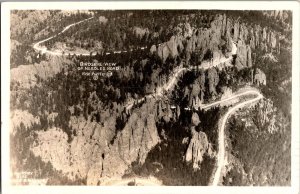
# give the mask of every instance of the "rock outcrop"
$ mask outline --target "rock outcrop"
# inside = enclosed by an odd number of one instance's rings
[[[178,56],[183,51],[185,55],[187,64],[189,62],[192,53],[196,52],[199,58],[198,61],[202,61],[208,51],[212,52],[214,62],[218,61],[223,55],[232,51],[232,41],[237,42],[237,66],[239,70],[245,67],[252,67],[252,64],[256,57],[254,50],[259,50],[262,52],[270,52],[279,53],[281,45],[280,41],[285,38],[280,33],[267,27],[262,27],[256,24],[245,23],[236,18],[228,17],[224,14],[219,14],[214,16],[214,18],[210,23],[210,28],[204,27],[198,28],[192,27],[187,23],[181,23],[174,27],[175,35],[171,37],[169,41],[158,45],[157,46],[153,45],[150,50],[151,54],[157,52],[158,55],[164,62],[168,56],[174,57]],[[226,45],[225,52],[223,45]]]
[[[251,49],[249,45],[245,45],[243,41],[239,40],[237,46],[237,55],[236,64],[235,64],[238,69],[241,69],[245,67],[251,67],[252,65],[251,53]]]
[[[102,24],[106,24],[108,20],[106,17],[102,16],[100,16],[99,19],[99,23]]]
[[[208,80],[209,90],[210,94],[214,96],[215,95],[217,95],[216,88],[217,84],[218,86],[219,80],[219,76],[217,70],[214,68],[212,68],[208,70]]]
[[[44,162],[50,161],[53,166],[56,170],[60,170],[68,177],[72,180],[79,178],[87,178],[87,185],[95,185],[100,184],[102,180],[115,177],[120,178],[130,166],[132,162],[137,161],[140,163],[144,163],[148,153],[160,140],[155,123],[156,112],[154,107],[153,102],[149,101],[143,105],[139,111],[133,112],[124,128],[115,135],[115,121],[108,121],[109,125],[104,124],[102,125],[96,122],[87,121],[82,117],[79,118],[71,117],[70,124],[74,130],[73,140],[69,143],[67,134],[58,128],[51,128],[46,131],[38,131],[36,140],[32,145],[31,149],[36,156],[40,156]],[[110,141],[114,138],[114,143],[110,145]]]
[[[145,103],[139,111],[132,114],[123,130],[119,133],[118,133],[113,145],[110,148],[103,161],[104,162],[100,161],[92,166],[90,170],[93,173],[89,173],[87,177],[87,181],[88,185],[95,185],[99,181],[104,180],[108,178],[120,178],[130,166],[132,162],[137,161],[143,164],[149,151],[160,141],[155,124],[155,112],[152,103]],[[99,168],[102,164],[104,168]]]
[[[134,27],[133,30],[134,34],[139,38],[141,39],[142,38],[145,36],[147,36],[148,37],[150,33],[149,29],[147,28]]]
[[[255,84],[260,85],[266,85],[266,76],[263,71],[257,68],[255,71],[254,78],[254,80],[253,78]]]
[[[36,156],[40,156],[44,162],[50,162],[56,170],[61,170],[69,179],[74,180],[77,178],[85,178],[94,164],[103,160],[102,155],[108,152],[108,141],[114,136],[114,131],[106,130],[102,126],[95,122],[90,122],[81,117],[77,118],[72,116],[70,123],[74,129],[74,134],[73,139],[69,144],[68,140],[68,136],[61,128],[50,128],[46,131],[40,131],[36,132],[37,136],[36,140],[32,145],[31,149]]]
[[[152,45],[150,49],[150,53],[153,54],[157,51],[156,45]]]
[[[157,53],[160,58],[164,61],[170,56],[174,58],[174,57],[178,56],[179,52],[183,49],[182,37],[178,36],[172,36],[168,42],[163,43],[159,45],[158,45],[157,49]]]
[[[201,122],[197,113],[195,111],[192,115],[191,122],[193,125],[194,126],[198,126]]]
[[[197,132],[192,126],[192,137],[189,144],[188,148],[185,155],[185,160],[188,162],[192,162],[194,170],[195,169],[200,169],[200,165],[203,160],[203,155],[207,152],[208,152],[210,148],[208,140],[206,134],[203,132]]]

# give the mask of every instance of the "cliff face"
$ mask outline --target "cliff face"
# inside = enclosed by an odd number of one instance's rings
[[[87,178],[87,185],[96,185],[106,178],[113,178],[121,177],[130,166],[132,162],[137,161],[140,163],[144,163],[148,153],[160,140],[155,123],[156,112],[154,108],[153,102],[149,101],[143,105],[139,111],[133,112],[123,130],[117,133],[116,137],[114,137],[116,132],[114,127],[115,121],[108,121],[108,125],[102,126],[95,122],[87,121],[83,118],[72,117],[70,122],[75,134],[71,143],[68,143],[68,135],[58,128],[52,128],[46,131],[41,131],[37,133],[37,138],[31,149],[36,156],[40,156],[44,162],[50,161],[56,170],[60,170],[71,179],[82,178]],[[114,143],[110,146],[110,141],[115,138]]]
[[[252,65],[251,53],[251,49],[249,45],[245,45],[241,40],[238,41],[237,50],[237,55],[236,64],[235,64],[238,69],[242,69],[244,67],[251,67]]]
[[[279,40],[280,36],[279,32],[277,32],[269,28],[260,26],[255,24],[247,24],[240,22],[237,20],[229,19],[228,17],[227,22],[227,35],[230,30],[234,32],[233,40],[236,41],[240,40],[243,41],[239,44],[242,45],[249,45],[251,49],[260,49],[266,52],[270,52],[271,50],[279,52],[280,45]]]
[[[266,85],[266,74],[265,76],[264,72],[257,68],[254,75],[254,83],[258,85]]]
[[[137,161],[143,164],[149,151],[160,141],[155,124],[155,112],[153,108],[153,103],[149,102],[144,104],[138,112],[134,112],[130,117],[126,125],[122,131],[118,133],[116,138],[113,144],[105,155],[103,161],[99,161],[91,167],[90,171],[87,176],[87,181],[88,185],[95,185],[100,180],[104,180],[107,178],[114,178],[121,177],[130,166],[132,162]],[[103,166],[103,168],[99,168],[99,166]]]
[[[184,31],[185,25],[180,25],[176,27],[177,34],[171,37],[169,41],[158,46],[158,48],[152,45],[151,52],[157,51],[158,56],[165,60],[169,55],[173,57],[177,56],[183,50],[189,61],[191,53],[197,51],[200,55],[200,61],[204,58],[205,53],[209,50],[215,55],[213,57],[216,61],[220,56],[220,47],[225,39],[227,52],[230,52],[232,48],[232,41],[237,42],[237,62],[236,66],[240,69],[247,67],[251,67],[253,62],[253,50],[260,50],[267,53],[271,52],[280,53],[280,40],[284,38],[281,34],[267,27],[262,27],[255,24],[247,24],[237,19],[228,18],[225,14],[223,15],[216,15],[214,20],[210,23],[210,28],[194,28],[190,27],[188,31],[190,35],[185,35]]]
[[[102,160],[102,154],[107,152],[108,148],[108,142],[113,136],[115,132],[103,128],[102,126],[95,122],[91,122],[87,121],[83,118],[72,117],[70,123],[74,128],[74,134],[72,142],[68,142],[68,136],[62,129],[53,127],[45,131],[38,131],[36,140],[31,147],[31,151],[33,152],[35,156],[40,156],[44,162],[50,162],[56,170],[61,170],[66,176],[72,180],[79,178],[85,178],[89,172],[91,167],[92,166]]]
[[[135,27],[133,29],[134,34],[139,38],[141,39],[142,38],[145,36],[147,36],[145,37],[149,36],[150,32],[148,28],[143,29],[145,28]]]
[[[182,40],[184,39],[180,36],[172,36],[169,41],[161,44],[156,47],[157,46],[152,46],[151,49],[152,54],[155,50],[156,51],[158,56],[164,61],[170,56],[174,58],[175,57],[179,55],[179,52],[183,49],[183,45]]]
[[[213,96],[217,95],[216,89],[216,85],[217,86],[219,81],[219,77],[217,72],[215,68],[212,68],[208,70],[208,79],[209,91]]]
[[[203,160],[203,155],[206,153],[212,154],[211,149],[211,147],[208,141],[206,134],[203,132],[198,132],[193,128],[191,129],[192,137],[185,155],[185,160],[188,162],[192,162],[193,166],[193,168],[198,170],[200,169],[200,165]]]

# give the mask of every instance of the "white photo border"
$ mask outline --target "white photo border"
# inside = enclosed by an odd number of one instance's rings
[[[1,143],[1,151],[2,155],[1,162],[1,167],[2,191],[4,194],[25,193],[30,193],[34,194],[41,193],[45,194],[50,193],[124,193],[147,193],[151,194],[164,193],[181,193],[183,192],[192,194],[201,192],[206,194],[222,192],[222,194],[231,193],[269,193],[276,194],[299,193],[299,174],[300,170],[299,165],[299,105],[299,93],[300,85],[299,79],[300,75],[299,66],[299,47],[300,43],[299,38],[299,7],[299,1],[204,1],[200,2],[192,1],[121,1],[109,2],[104,2],[9,2],[1,4]],[[10,10],[49,10],[53,9],[80,10],[100,10],[104,9],[121,10],[152,9],[194,9],[235,10],[291,10],[293,14],[292,55],[292,118],[291,153],[291,186],[283,187],[245,187],[241,186],[227,187],[193,186],[142,186],[134,187],[112,186],[15,186],[10,186],[9,147],[10,111],[10,37]]]

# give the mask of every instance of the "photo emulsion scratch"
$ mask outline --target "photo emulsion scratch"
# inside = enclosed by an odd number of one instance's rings
[[[293,12],[288,10],[131,10],[34,10],[10,10],[10,161],[11,181],[13,185],[89,185],[108,186],[119,185],[138,186],[142,185],[167,186],[291,186],[291,136],[292,72],[292,22]]]

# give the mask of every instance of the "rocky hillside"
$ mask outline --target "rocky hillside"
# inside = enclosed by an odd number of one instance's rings
[[[37,178],[48,178],[48,184],[76,184],[99,185],[107,180],[118,179],[126,176],[143,177],[154,176],[167,185],[210,185],[216,165],[218,149],[218,133],[220,120],[229,107],[248,98],[235,99],[202,111],[201,105],[227,98],[242,88],[257,88],[266,98],[255,106],[239,110],[226,126],[226,155],[228,163],[222,185],[290,185],[290,168],[287,164],[290,160],[290,116],[291,89],[283,90],[291,85],[291,13],[287,11],[190,11],[155,11],[95,11],[79,13],[53,12],[20,12],[12,13],[13,20],[19,22],[22,26],[13,28],[12,37],[14,43],[12,56],[19,54],[27,60],[25,64],[19,60],[12,62],[11,77],[11,119],[12,123],[11,142],[12,157],[15,162],[11,165],[14,171],[34,171]],[[90,20],[75,28],[71,28],[56,38],[44,44],[49,49],[57,48],[82,49],[99,54],[88,56],[52,56],[31,50],[29,55],[17,48],[21,45],[30,45],[34,41],[63,29],[63,25],[54,25],[57,17],[66,25],[89,16],[95,16]],[[77,69],[79,62],[115,62],[122,70],[113,73],[111,77],[102,77],[96,81],[91,78],[82,76]],[[155,96],[175,75],[179,68],[186,68],[177,77],[169,91],[162,91],[160,95]],[[28,42],[20,42],[17,38],[22,29],[27,31]],[[33,24],[28,20],[36,14],[42,14],[41,20]],[[106,54],[107,50],[114,51],[127,51]],[[45,25],[55,27],[44,30]],[[237,56],[235,60],[231,60],[233,54]],[[282,170],[285,176],[278,176]],[[277,151],[270,149],[276,145]],[[89,38],[84,39],[86,34],[90,34]],[[132,102],[132,108],[127,108]],[[277,144],[278,138],[282,144]]]

